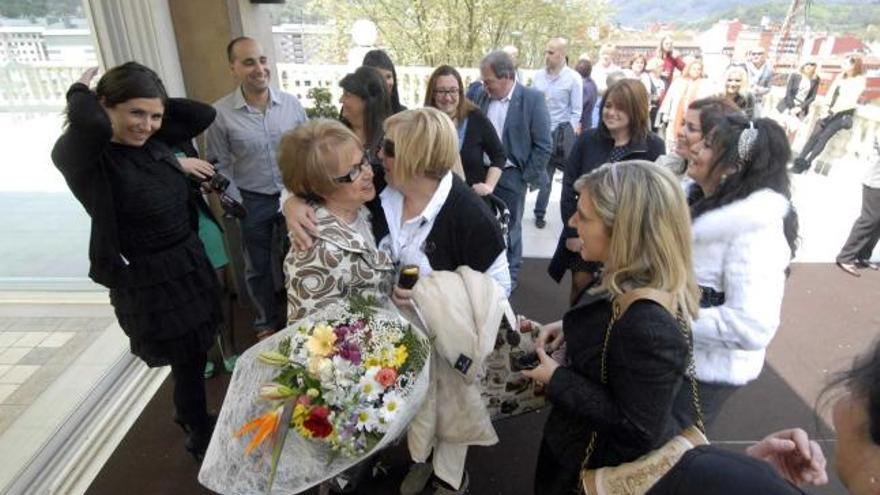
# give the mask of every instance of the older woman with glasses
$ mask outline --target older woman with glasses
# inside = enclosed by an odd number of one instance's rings
[[[502,170],[506,162],[506,153],[491,123],[475,104],[465,97],[462,80],[457,70],[448,65],[442,65],[433,72],[428,82],[424,105],[438,109],[450,117],[456,127],[458,134],[458,147],[466,182],[477,194],[482,196],[492,193],[501,175]],[[484,154],[489,160],[488,165],[484,160]]]
[[[393,281],[394,266],[387,254],[378,250],[371,230],[370,215],[364,204],[377,197],[373,181],[373,171],[355,134],[338,121],[320,119],[308,122],[283,137],[280,145],[279,162],[285,186],[296,195],[313,202],[316,225],[314,241],[309,249],[290,249],[284,264],[288,301],[288,323],[294,322],[315,310],[352,295],[388,298]]]

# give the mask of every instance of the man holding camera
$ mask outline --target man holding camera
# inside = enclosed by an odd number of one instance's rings
[[[209,161],[215,162],[216,171],[231,179],[226,192],[233,198],[241,200],[248,214],[240,220],[248,289],[257,311],[254,327],[258,338],[265,338],[284,326],[286,319],[279,309],[275,291],[272,262],[273,244],[278,229],[284,229],[284,222],[278,206],[282,182],[276,158],[276,151],[282,134],[307,120],[304,109],[296,97],[270,87],[270,72],[268,60],[260,44],[251,38],[239,37],[228,43],[227,52],[231,71],[239,87],[213,104],[218,116],[207,132],[207,153]]]

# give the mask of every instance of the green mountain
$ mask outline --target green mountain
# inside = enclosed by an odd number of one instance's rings
[[[759,24],[762,17],[766,16],[780,23],[786,14],[791,2],[759,0],[740,0],[735,4],[727,0],[666,0],[662,2],[655,0],[614,0],[610,3],[615,10],[614,18],[620,25],[642,27],[655,22],[668,22],[680,27],[705,28],[720,19],[730,19],[737,18],[747,24]],[[880,26],[880,0],[823,0],[808,2],[796,21],[805,22],[814,30],[828,30],[834,32],[850,32],[866,34],[875,39]]]

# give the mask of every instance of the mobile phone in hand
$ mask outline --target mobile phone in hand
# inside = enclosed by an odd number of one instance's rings
[[[400,272],[397,285],[406,290],[411,290],[419,279],[419,267],[416,265],[405,265]]]

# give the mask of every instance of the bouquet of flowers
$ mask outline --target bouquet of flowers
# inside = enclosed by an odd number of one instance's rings
[[[260,370],[259,378],[250,375],[242,391],[238,387],[240,363],[237,367],[200,475],[201,482],[212,489],[225,493],[273,492],[273,485],[284,491],[300,491],[335,475],[362,460],[400,435],[420,406],[426,390],[430,345],[425,337],[394,310],[376,308],[368,301],[354,299],[344,304],[336,304],[286,329],[248,351],[241,359]],[[240,457],[222,469],[211,464],[215,458],[222,459],[243,448]],[[259,476],[251,477],[240,474],[242,459]],[[243,417],[244,408],[255,412]],[[215,443],[224,452],[214,452]],[[232,477],[229,470],[239,472]]]

